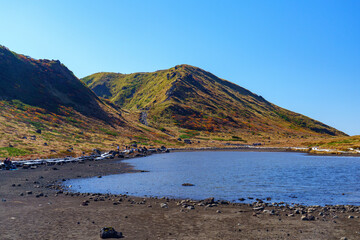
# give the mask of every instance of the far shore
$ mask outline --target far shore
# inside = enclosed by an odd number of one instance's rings
[[[194,147],[188,146],[190,147],[176,148],[168,148],[170,152],[203,151],[235,151],[258,152],[299,152],[306,153],[311,155],[326,156],[347,156],[360,157],[360,152],[349,152],[330,149],[319,149],[311,150],[311,148],[303,147],[275,147],[253,146],[237,146],[215,147]],[[10,157],[14,160],[18,161],[27,160],[27,156],[23,156],[19,157]],[[67,156],[63,156],[64,159]],[[81,157],[80,155],[76,157]],[[44,159],[43,157],[39,159]],[[156,148],[152,150],[156,150]],[[34,159],[33,157],[30,159]]]

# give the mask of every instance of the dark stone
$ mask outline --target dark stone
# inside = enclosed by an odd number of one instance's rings
[[[191,144],[192,143],[190,139],[184,139],[184,143],[189,144]]]
[[[206,205],[215,203],[213,196],[212,198],[208,198],[204,200],[203,201],[204,204]]]
[[[188,183],[183,183],[182,186],[196,186],[194,184]]]
[[[118,232],[112,227],[105,227],[100,230],[100,236],[102,239],[113,238],[121,238],[123,237],[122,232]]]
[[[301,219],[303,221],[314,221],[315,219],[315,217],[311,215],[307,215],[309,216],[302,216]]]
[[[43,132],[39,129],[35,131],[37,132],[36,133],[42,134],[41,133]]]

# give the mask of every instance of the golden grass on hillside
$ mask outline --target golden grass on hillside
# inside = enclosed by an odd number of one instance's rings
[[[213,132],[184,129],[170,124],[157,125],[155,127],[142,125],[139,121],[140,111],[122,111],[121,116],[119,112],[114,112],[112,108],[106,109],[113,118],[119,118],[118,122],[114,119],[111,124],[103,121],[87,117],[69,108],[62,107],[62,114],[54,114],[43,109],[24,104],[18,101],[0,101],[0,158],[8,157],[23,158],[55,157],[66,156],[80,156],[84,152],[88,155],[94,148],[102,150],[115,150],[117,146],[123,147],[135,143],[140,146],[153,147],[157,148],[163,145],[173,148],[228,147],[259,143],[266,147],[281,147],[323,145],[329,147],[358,148],[360,137],[344,138],[334,138],[328,139],[324,136],[316,136],[289,134],[269,132],[258,132],[241,129],[227,132]],[[183,139],[190,139],[193,144],[185,144]]]
[[[128,120],[121,119],[121,125],[105,122],[84,116],[70,108],[62,108],[63,114],[60,115],[49,112],[43,109],[12,101],[0,101],[0,157],[16,157],[27,156],[25,158],[65,156],[70,156],[81,155],[83,152],[90,153],[94,148],[102,150],[115,150],[118,145],[122,147],[134,143],[146,146],[159,146],[158,142],[161,139],[166,143],[172,142],[167,135],[162,134],[159,130],[147,128],[148,132],[133,124],[132,116],[126,113]],[[117,116],[114,113],[113,117]]]
[[[319,140],[305,143],[304,144],[310,147],[314,147],[316,146],[322,148],[328,149],[332,149],[344,151],[355,150],[360,150],[360,136],[351,136],[349,137],[341,137],[324,139],[320,141]]]

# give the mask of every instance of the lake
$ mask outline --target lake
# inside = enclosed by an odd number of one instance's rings
[[[185,199],[189,198],[199,200],[214,196],[216,200],[226,200],[240,203],[239,198],[245,198],[245,202],[253,202],[255,198],[264,199],[270,197],[272,202],[297,203],[307,205],[330,205],[343,204],[360,205],[360,157],[318,156],[308,155],[303,153],[281,152],[252,152],[230,151],[200,151],[198,152],[176,152],[165,154],[155,154],[147,157],[131,159],[125,161],[139,170],[145,170],[150,172],[129,173],[104,176],[100,178],[73,179],[65,182],[66,186],[72,185],[72,191],[98,193],[126,194],[136,196],[181,198]],[[182,186],[183,183],[191,183],[195,186]]]

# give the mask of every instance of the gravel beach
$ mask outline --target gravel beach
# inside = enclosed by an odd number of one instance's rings
[[[100,176],[129,172],[137,172],[131,166],[116,159],[99,161],[87,161],[83,163],[68,163],[61,165],[46,166],[42,165],[34,169],[21,169],[13,171],[0,170],[0,239],[100,239],[100,229],[104,227],[112,227],[123,233],[125,239],[342,239],[360,239],[360,206],[312,206],[311,207],[274,205],[260,202],[249,204],[222,202],[216,202],[211,199],[200,201],[168,199],[143,198],[121,195],[64,193],[59,187],[62,180],[67,179]]]

